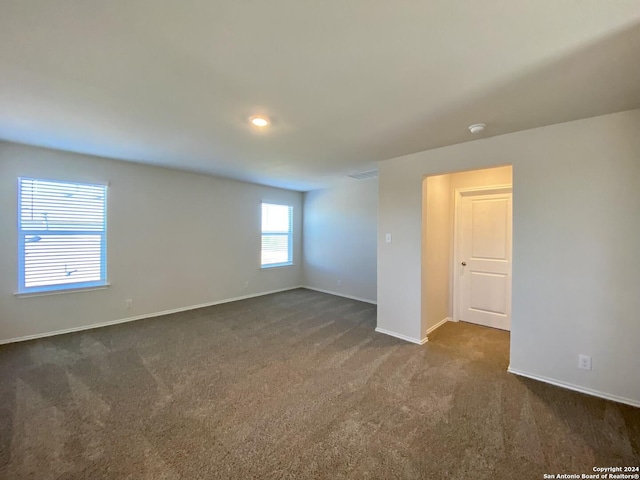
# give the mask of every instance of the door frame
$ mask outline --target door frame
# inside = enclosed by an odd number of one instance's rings
[[[485,195],[507,193],[513,194],[513,188],[512,184],[506,184],[502,185],[497,185],[476,187],[460,188],[455,189],[454,200],[453,249],[453,262],[451,266],[451,273],[453,276],[453,290],[452,294],[453,304],[453,316],[452,320],[459,323],[460,306],[459,308],[460,298],[460,275],[456,275],[456,267],[461,263],[461,256],[459,251],[460,243],[458,239],[459,231],[459,208],[462,197],[474,195]],[[513,284],[513,274],[511,274],[511,281]],[[513,244],[513,237],[510,242]]]

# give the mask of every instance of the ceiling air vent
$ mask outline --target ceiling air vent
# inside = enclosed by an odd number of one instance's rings
[[[360,172],[349,175],[347,177],[359,180],[361,180],[377,177],[378,175],[378,171],[376,170],[372,170],[368,171]]]

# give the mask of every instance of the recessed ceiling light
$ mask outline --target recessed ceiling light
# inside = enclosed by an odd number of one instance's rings
[[[264,127],[268,125],[269,124],[269,120],[265,117],[261,116],[254,116],[250,118],[250,122],[255,126],[260,127]]]
[[[468,127],[471,133],[473,134],[477,134],[483,132],[486,126],[486,125],[481,123],[479,124],[474,124]]]

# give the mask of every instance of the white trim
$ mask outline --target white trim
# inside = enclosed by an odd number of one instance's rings
[[[640,407],[640,400],[636,400],[584,387],[547,377],[522,371],[509,366],[507,370],[510,373],[546,383],[567,389],[593,396],[629,405],[636,407]]]
[[[375,330],[376,332],[384,334],[410,342],[416,344],[421,345],[425,344],[428,340],[427,336],[421,340],[401,334],[397,333],[377,327]]]
[[[433,326],[429,328],[426,332],[426,336],[427,336],[434,331],[444,324],[449,321],[452,321],[451,317],[447,317],[445,318]]]
[[[261,265],[260,269],[263,270],[274,269],[286,267],[295,266],[294,265],[293,261],[289,263],[285,263],[271,264]]]
[[[452,321],[458,322],[460,318],[459,304],[460,300],[460,275],[456,274],[458,266],[462,259],[459,251],[460,247],[458,238],[459,232],[459,209],[461,198],[468,195],[486,195],[504,193],[509,193],[513,194],[513,186],[509,184],[485,186],[478,187],[458,188],[454,190],[454,210],[453,253],[453,261],[451,267],[451,273],[453,276],[453,290],[452,295],[453,299],[453,317]],[[509,281],[513,282],[512,277]]]
[[[345,294],[309,286],[303,286],[299,288],[303,288],[323,293],[329,294],[346,298],[376,305],[377,305],[377,302],[372,300]]]
[[[482,194],[483,195],[498,194],[505,193],[512,193],[513,188],[511,184],[500,184],[496,185],[473,187],[469,187],[459,188],[455,189],[456,195],[459,193],[461,196]]]
[[[194,305],[136,316],[89,325],[76,327],[37,334],[7,339],[0,339],[0,345],[5,344],[31,340],[41,338],[86,330],[139,320],[192,310],[241,300],[302,288],[306,288],[301,286],[295,286],[275,290],[242,296]]]
[[[68,289],[46,290],[42,291],[28,292],[15,292],[14,295],[18,298],[24,298],[44,296],[56,295],[72,293],[76,293],[107,289],[111,284],[107,282],[107,283],[98,286],[86,287],[80,287]]]

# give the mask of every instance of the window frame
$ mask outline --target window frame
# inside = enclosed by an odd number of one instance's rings
[[[18,178],[17,197],[17,209],[18,259],[18,289],[16,295],[20,296],[41,295],[79,291],[89,289],[103,288],[109,285],[107,277],[107,226],[108,184],[81,182],[40,178],[27,176]],[[23,230],[22,225],[22,189],[24,180],[48,182],[62,184],[87,186],[104,188],[102,230],[37,230],[33,229]],[[32,235],[44,236],[51,235],[61,236],[66,235],[72,236],[91,235],[100,237],[100,279],[96,280],[54,284],[42,286],[26,287],[25,280],[26,253],[25,251],[26,237]]]
[[[293,205],[281,203],[277,203],[262,201],[260,205],[261,218],[261,230],[260,269],[266,269],[293,266],[294,264],[293,239],[293,217],[294,209]],[[281,236],[288,237],[288,260],[285,262],[262,264],[262,257],[263,251],[262,246],[262,242],[265,235],[272,236]],[[289,220],[289,228],[288,232],[270,231],[266,231],[262,229],[262,225],[263,205],[283,206],[288,208],[289,212],[288,216]]]

